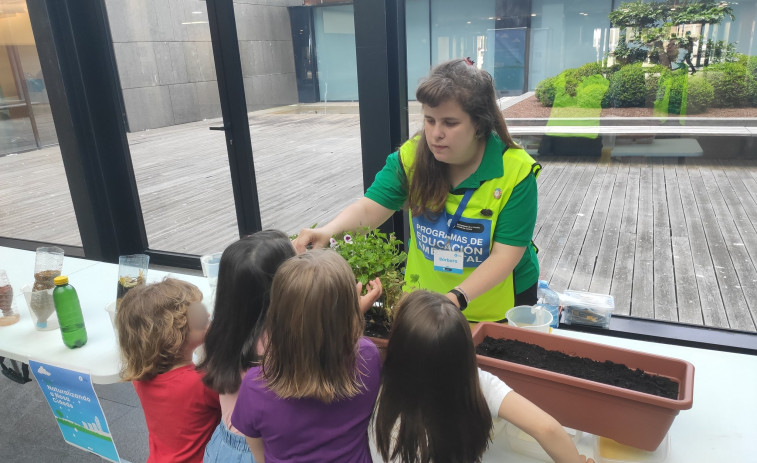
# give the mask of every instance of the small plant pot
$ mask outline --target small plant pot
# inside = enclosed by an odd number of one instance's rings
[[[572,356],[585,357],[602,362],[607,360],[649,373],[666,377],[678,383],[679,391],[677,400],[665,398],[489,357],[476,355],[479,367],[499,377],[513,389],[553,416],[561,425],[613,439],[619,443],[654,452],[663,440],[679,410],[691,409],[693,401],[694,366],[686,361],[639,352],[566,337],[515,328],[495,323],[478,323],[473,332],[473,341],[476,346],[487,336],[500,339],[512,339],[540,346],[545,349],[559,351]]]

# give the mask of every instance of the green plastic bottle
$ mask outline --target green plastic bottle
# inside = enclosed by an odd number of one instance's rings
[[[58,276],[53,280],[56,286],[53,292],[53,299],[64,344],[70,348],[76,348],[85,345],[88,339],[80,304],[76,290],[69,284],[67,276]]]

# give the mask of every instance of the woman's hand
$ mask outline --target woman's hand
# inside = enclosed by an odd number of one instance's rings
[[[378,278],[370,281],[366,284],[367,291],[365,295],[361,295],[363,287],[362,283],[358,282],[357,285],[357,289],[359,297],[359,304],[361,312],[364,314],[368,311],[379,298],[383,291],[382,285],[380,279]]]
[[[331,235],[330,233],[322,228],[308,228],[302,230],[296,239],[292,241],[294,247],[297,254],[301,254],[312,248],[323,248],[328,246]]]
[[[359,230],[365,228],[372,229],[376,228],[392,216],[394,211],[384,207],[370,199],[363,197],[346,208],[333,220],[322,227],[303,229],[293,243],[296,251],[299,255],[309,248],[319,248],[328,246],[330,238],[335,235],[348,231]]]

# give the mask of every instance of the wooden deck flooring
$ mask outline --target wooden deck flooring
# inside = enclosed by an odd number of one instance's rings
[[[543,171],[539,180],[539,213],[534,242],[540,247],[541,275],[558,291],[570,288],[614,295],[616,313],[756,332],[757,298],[757,161],[690,159],[679,165],[676,160],[617,160],[604,164],[592,159],[542,157]],[[129,140],[150,247],[158,249],[199,254],[220,250],[238,237],[223,134],[207,130],[220,121],[206,121],[129,134]],[[292,233],[315,223],[325,223],[362,194],[359,121],[356,114],[289,114],[253,113],[250,122],[263,225]],[[58,147],[0,157],[0,236],[81,245]],[[417,127],[417,116],[410,123]]]
[[[757,163],[753,161],[686,160],[685,165],[673,160],[632,160],[601,164],[595,160],[555,158],[542,158],[543,172],[539,180],[539,213],[534,241],[540,249],[541,276],[556,290],[574,289],[613,295],[617,314],[750,331],[754,331],[757,318],[757,270],[754,262],[757,255]]]

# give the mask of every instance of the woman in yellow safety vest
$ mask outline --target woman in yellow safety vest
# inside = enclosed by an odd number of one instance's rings
[[[508,309],[516,305],[535,304],[539,266],[532,240],[537,214],[537,194],[536,179],[541,167],[512,140],[498,106],[491,75],[460,58],[439,64],[417,88],[416,98],[422,105],[424,121],[422,130],[388,157],[385,165],[363,197],[345,209],[332,221],[320,228],[302,230],[294,244],[300,253],[310,246],[326,246],[332,236],[363,227],[376,228],[397,211],[406,206],[409,212],[410,230],[406,275],[418,275],[413,287],[444,293],[460,308],[469,321],[502,321]]]

